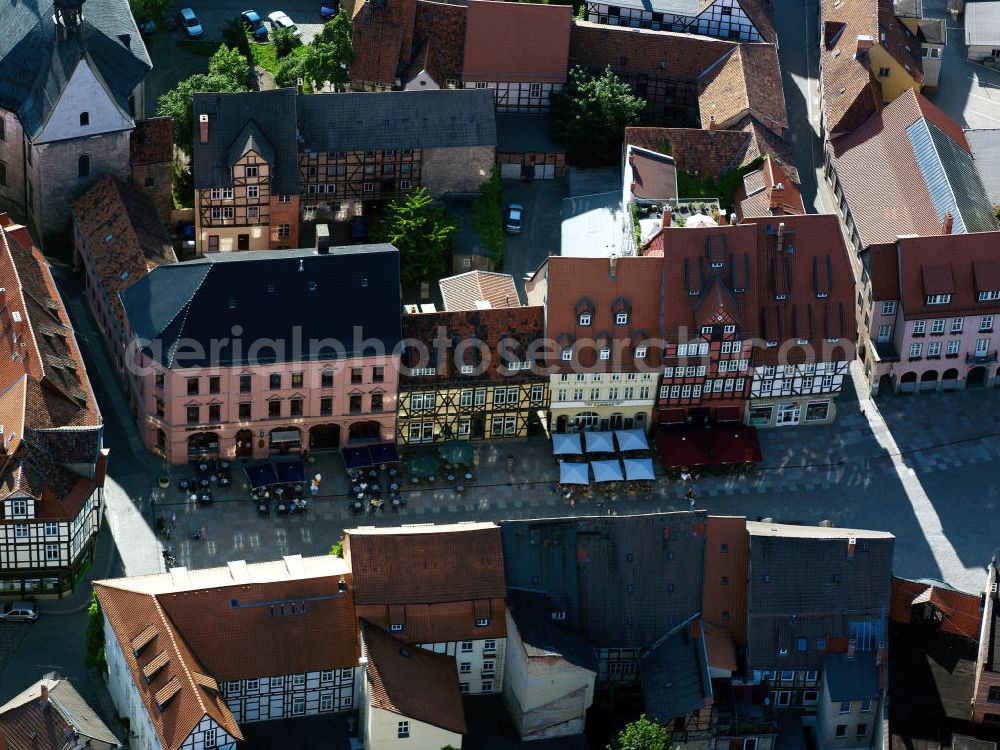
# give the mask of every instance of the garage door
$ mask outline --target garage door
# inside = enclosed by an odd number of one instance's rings
[[[521,164],[506,164],[501,164],[501,178],[508,179],[519,179],[521,175]]]

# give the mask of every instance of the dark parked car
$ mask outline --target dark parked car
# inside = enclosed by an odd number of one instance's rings
[[[245,27],[255,41],[266,41],[268,37],[268,32],[261,18],[257,12],[253,10],[246,10],[241,13],[241,19]]]
[[[506,213],[505,224],[505,229],[508,233],[515,234],[519,234],[522,228],[523,210],[523,205],[513,203],[508,205]]]
[[[321,17],[325,20],[329,20],[335,17],[339,11],[339,2],[335,2],[332,0],[328,0],[322,3],[321,8]]]

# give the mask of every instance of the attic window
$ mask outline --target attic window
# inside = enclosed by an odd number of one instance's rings
[[[11,315],[14,322],[19,323],[21,322],[21,315],[19,311],[15,310],[13,310]]]
[[[90,122],[89,112],[85,111],[80,113],[79,118],[79,122],[81,127],[88,126]]]

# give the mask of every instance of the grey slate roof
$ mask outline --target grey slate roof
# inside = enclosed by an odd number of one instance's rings
[[[482,89],[411,91],[369,93],[357,92],[298,96],[299,135],[303,147],[316,151],[335,151],[451,147],[495,146],[497,140],[493,92]]]
[[[529,656],[535,656],[556,654],[573,665],[596,672],[597,668],[597,656],[594,648],[585,644],[578,633],[560,624],[551,617],[554,610],[552,603],[547,594],[541,592],[507,588],[507,606],[527,651]]]
[[[749,552],[747,660],[749,669],[819,669],[824,655],[818,648],[818,642],[836,638],[846,639],[851,631],[851,623],[871,620],[884,623],[889,606],[894,539],[891,534],[845,529],[789,526],[748,521]],[[797,651],[798,638],[807,638],[807,651]],[[856,539],[854,556],[849,558],[848,547],[851,536]],[[788,652],[783,656],[778,653],[783,649]]]
[[[243,129],[234,141],[228,155],[227,164],[231,168],[244,156],[251,152],[256,152],[269,164],[273,164],[275,155],[273,146],[253,120],[247,122]]]
[[[565,153],[564,147],[554,141],[549,134],[549,116],[544,114],[502,113],[496,114],[497,137],[497,153]]]
[[[195,93],[193,103],[193,118],[194,136],[192,169],[195,189],[233,186],[230,162],[234,153],[243,151],[251,134],[263,144],[266,140],[271,150],[271,193],[278,195],[291,195],[299,192],[298,155],[296,137],[295,90],[287,88],[267,91],[225,94]],[[200,114],[209,114],[209,135],[207,145],[199,142],[199,118]]]
[[[309,341],[338,340],[347,356],[360,354],[358,343],[368,338],[383,342],[386,351],[391,353],[401,339],[398,251],[389,244],[331,248],[330,255],[320,255],[311,250],[215,254],[199,261],[159,266],[119,295],[135,336],[156,343],[145,350],[171,368],[206,366],[213,342],[240,336],[242,349],[238,358],[231,347],[222,348],[218,366],[247,364],[252,343],[268,339],[284,341],[285,353],[277,356],[278,361],[334,360],[338,355],[330,348],[311,353]],[[256,362],[275,361],[268,346],[256,358]],[[300,352],[293,350],[296,335],[302,343]],[[179,343],[184,345],[180,358],[176,356]],[[242,334],[233,334],[234,325],[242,328]]]
[[[38,709],[42,684],[48,688],[50,703],[68,724],[84,739],[91,739],[106,743],[114,747],[120,747],[119,740],[66,678],[55,672],[49,672],[22,692],[0,707],[0,733],[1,735],[5,716],[30,703],[32,709]],[[8,730],[15,732],[20,728],[31,729],[46,728],[47,712],[39,710],[33,717],[19,716]],[[15,734],[7,740],[19,747],[23,741],[26,746],[33,741],[27,736]]]
[[[78,63],[85,56],[120,109],[127,114],[129,96],[151,68],[151,62],[129,9],[128,0],[92,0],[84,5],[81,37],[72,36],[61,44],[57,44],[52,0],[19,0],[4,3],[0,16],[0,107],[16,112],[28,136],[34,138],[42,130]]]
[[[848,658],[846,654],[827,654],[823,661],[823,668],[831,699],[837,701],[873,699],[879,695],[878,672],[875,653],[871,652],[859,652],[852,658]]]
[[[649,717],[661,723],[667,723],[705,706],[713,694],[704,637],[692,638],[691,627],[698,628],[700,624],[692,618],[663,637],[640,656],[639,667],[646,712]]]
[[[967,46],[976,45],[990,45],[995,46],[1000,39],[1000,0],[977,0],[965,3],[964,14],[965,42]]]
[[[1000,205],[1000,171],[995,166],[1000,163],[1000,129],[974,129],[964,131],[971,149],[989,201],[993,205]]]
[[[953,233],[965,233],[995,231],[997,227],[992,207],[978,173],[973,156],[925,118],[920,118],[906,129],[914,154],[939,220],[943,221],[945,214],[951,211],[954,222]]]
[[[501,523],[507,586],[545,592],[555,607],[566,613],[565,626],[578,630],[587,642],[598,647],[640,648],[647,646],[701,610],[704,541],[706,514],[700,511],[589,518],[520,520]]]

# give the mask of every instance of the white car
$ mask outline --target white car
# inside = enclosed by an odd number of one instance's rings
[[[7,622],[32,622],[38,619],[38,613],[34,604],[29,602],[9,602],[2,605],[0,609],[0,620]]]
[[[268,15],[268,19],[273,29],[285,28],[289,29],[292,33],[297,35],[298,31],[297,27],[287,14],[282,11],[274,11]]]
[[[197,38],[202,36],[204,31],[200,21],[192,8],[182,8],[179,13],[180,24],[183,26],[188,37],[193,38]]]

